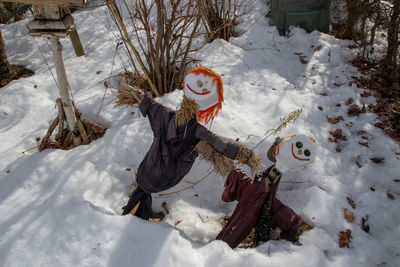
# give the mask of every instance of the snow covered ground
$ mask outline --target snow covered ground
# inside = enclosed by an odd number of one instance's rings
[[[352,118],[347,115],[349,97],[359,106],[375,103],[372,97],[359,97],[363,91],[351,83],[352,77],[360,75],[350,62],[354,55],[347,47],[349,43],[315,31],[310,34],[296,28],[289,38],[280,36],[275,27],[271,27],[264,15],[268,11],[264,1],[258,1],[251,15],[240,25],[241,35],[228,41],[218,40],[206,45],[194,55],[205,65],[223,75],[225,101],[222,110],[211,126],[214,132],[233,138],[238,138],[250,148],[257,144],[263,137],[246,139],[249,134],[261,136],[269,129],[279,126],[281,116],[302,107],[303,115],[291,126],[279,135],[284,136],[296,133],[305,133],[313,136],[318,144],[317,161],[307,169],[284,175],[278,194],[279,198],[314,226],[313,230],[302,235],[298,245],[282,240],[268,242],[254,249],[231,249],[225,242],[213,240],[221,229],[220,219],[232,213],[236,203],[224,203],[221,199],[224,177],[212,176],[192,189],[168,196],[153,195],[154,211],[163,211],[161,204],[165,201],[170,212],[161,223],[147,222],[132,216],[119,216],[122,207],[128,198],[128,190],[138,166],[151,143],[152,135],[147,118],[139,117],[137,109],[115,108],[109,103],[114,97],[112,90],[106,91],[105,101],[97,121],[109,128],[103,138],[69,151],[49,150],[40,153],[31,148],[38,145],[36,137],[43,137],[57,113],[55,101],[59,93],[41,51],[55,74],[50,51],[45,39],[28,37],[25,25],[29,19],[12,24],[0,25],[10,63],[23,65],[35,71],[35,76],[14,81],[0,90],[0,266],[285,266],[400,266],[400,163],[400,146],[373,125],[377,122],[375,114],[365,113]],[[66,68],[75,103],[86,119],[95,120],[104,92],[104,79],[123,70],[121,58],[117,56],[113,67],[115,39],[106,16],[106,7],[84,10],[73,14],[87,56],[76,58],[69,39],[62,40]],[[192,170],[171,192],[187,186],[209,173],[210,165],[197,160]],[[165,105],[175,108],[182,98],[182,91],[176,91],[159,99]],[[338,233],[350,228],[353,238],[349,248],[338,248]],[[347,140],[336,143],[328,141],[331,132],[340,128]],[[271,137],[255,150],[270,164],[265,153],[275,137]],[[355,215],[355,221],[351,223],[344,218],[344,207]],[[328,123],[327,116],[331,118],[344,117],[336,124]],[[384,158],[383,163],[377,164],[370,158]],[[369,234],[361,228],[369,224]],[[354,208],[347,200],[354,200]]]

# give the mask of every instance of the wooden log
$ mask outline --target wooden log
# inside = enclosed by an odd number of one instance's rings
[[[0,0],[0,2],[12,2],[29,4],[46,5],[56,5],[64,7],[78,7],[83,5],[87,3],[89,1],[87,0]]]
[[[68,128],[71,133],[75,133],[76,126],[77,120],[75,114],[75,109],[73,105],[71,93],[70,91],[64,64],[62,52],[62,47],[58,37],[50,37],[50,46],[52,51],[56,69],[58,84],[62,103],[66,117],[67,121]],[[81,139],[72,134],[74,139],[73,142],[74,146],[80,145],[80,141]]]

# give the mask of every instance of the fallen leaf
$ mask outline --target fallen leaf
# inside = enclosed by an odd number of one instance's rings
[[[369,146],[368,142],[361,142],[360,140],[359,144],[368,148],[369,148]]]
[[[37,136],[36,141],[39,142],[41,138],[39,136],[38,138]]]
[[[99,69],[96,73],[97,75],[103,72],[101,70],[100,71]]]
[[[349,197],[347,197],[347,201],[350,206],[354,209],[356,209],[356,205],[354,201]]]
[[[127,170],[128,172],[132,170],[131,168],[126,168],[126,172]]]
[[[176,221],[174,224],[174,226],[176,226],[182,222],[182,220],[178,220],[180,221]]]
[[[194,194],[195,197],[198,197],[198,194]]]
[[[318,109],[321,111],[325,110],[322,108],[324,107],[319,106],[318,105]]]
[[[367,233],[369,233],[370,229],[370,227],[368,223],[368,220],[369,216],[367,215],[363,217],[362,216],[361,223],[361,229]]]
[[[399,183],[400,181],[400,179],[394,179],[393,181],[397,183]]]
[[[373,95],[371,92],[365,91],[359,95],[362,97],[369,97]]]
[[[357,160],[355,162],[358,168],[362,168],[361,162],[360,164]]]
[[[348,105],[352,104],[354,102],[353,98],[350,98],[346,100],[345,104]]]
[[[334,131],[330,131],[329,133],[333,136],[327,139],[331,142],[337,142],[339,140],[346,141],[347,139],[347,137],[343,135],[342,129],[338,129]]]
[[[347,229],[344,231],[339,232],[339,247],[342,248],[346,247],[348,248],[350,247],[351,239],[352,239],[351,230],[349,229]]]
[[[374,187],[370,187],[370,190],[374,192],[375,190],[375,188]]]
[[[303,56],[300,56],[300,61],[302,64],[306,64],[309,62],[303,59],[307,57]]]
[[[396,199],[395,198],[394,195],[388,192],[387,193],[387,197],[392,200]]]
[[[348,222],[353,223],[355,219],[355,217],[353,213],[349,210],[346,208],[344,208],[344,217]]]
[[[344,121],[344,118],[341,116],[339,116],[335,118],[331,118],[327,116],[326,118],[327,118],[328,123],[335,124],[339,123],[340,121]]]
[[[315,47],[314,52],[320,51],[322,49],[322,45],[317,45],[319,46]]]
[[[358,116],[362,113],[365,113],[366,112],[366,108],[364,104],[362,105],[364,106],[360,107],[356,104],[352,104],[348,110],[347,114],[352,117],[357,116]]]

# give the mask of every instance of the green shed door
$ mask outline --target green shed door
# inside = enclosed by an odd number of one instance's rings
[[[289,26],[293,25],[297,25],[304,29],[308,32],[310,32],[314,30],[321,30],[319,29],[320,21],[320,11],[307,11],[303,12],[285,12],[285,35],[288,31]]]

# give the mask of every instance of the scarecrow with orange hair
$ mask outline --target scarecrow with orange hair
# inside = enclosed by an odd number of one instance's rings
[[[140,101],[139,109],[144,117],[148,117],[154,136],[153,143],[141,163],[137,171],[136,178],[137,187],[131,195],[127,205],[123,209],[122,215],[131,214],[147,220],[152,214],[152,199],[151,194],[166,190],[178,184],[190,170],[196,158],[200,155],[202,159],[212,162],[217,173],[225,176],[235,168],[234,159],[240,164],[246,164],[254,171],[258,170],[262,164],[261,157],[235,140],[223,137],[213,133],[203,125],[209,123],[217,114],[222,107],[223,97],[223,84],[220,75],[207,67],[201,66],[189,71],[182,84],[184,96],[179,109],[174,111],[156,102],[148,93],[144,94],[140,89],[124,84],[119,87],[119,92],[125,90],[135,99]]]

